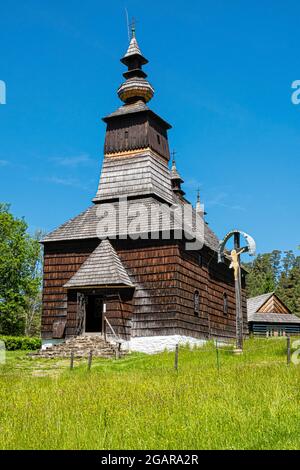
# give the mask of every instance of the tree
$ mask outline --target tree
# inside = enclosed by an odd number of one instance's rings
[[[296,256],[291,250],[283,252],[275,250],[271,253],[259,254],[253,262],[246,264],[246,271],[248,271],[247,280],[247,296],[252,297],[266,293],[275,291],[275,292],[289,308],[291,312],[300,315],[300,256]]]
[[[277,278],[278,262],[278,252],[275,253],[260,254],[256,257],[254,261],[245,265],[247,272],[248,270],[247,281],[247,296],[252,297],[266,293],[274,291],[276,287]]]
[[[296,257],[291,251],[285,253],[282,264],[283,264],[283,269],[279,281],[277,289],[277,293],[286,304],[293,313],[300,315],[300,256]]]
[[[10,206],[7,204],[0,203],[0,316],[0,334],[20,335],[26,333],[30,334],[34,323],[33,319],[38,315],[37,300],[40,296],[41,284],[41,248],[39,242],[39,234],[32,238],[27,232],[28,227],[24,219],[15,218],[10,212]]]

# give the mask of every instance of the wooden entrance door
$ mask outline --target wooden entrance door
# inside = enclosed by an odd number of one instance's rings
[[[85,333],[103,333],[103,298],[98,296],[91,295],[88,296],[88,300],[86,308],[86,312]]]

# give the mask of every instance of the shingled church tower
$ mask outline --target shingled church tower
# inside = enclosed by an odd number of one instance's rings
[[[123,105],[103,119],[107,126],[104,148],[104,157],[98,190],[91,207],[49,234],[44,241],[44,274],[42,336],[45,342],[89,334],[102,335],[107,322],[119,337],[128,342],[130,348],[144,350],[158,343],[166,345],[181,336],[183,342],[213,337],[230,338],[235,336],[235,303],[233,274],[227,265],[217,264],[218,239],[205,222],[199,201],[195,210],[186,199],[182,188],[183,180],[178,172],[174,158],[171,164],[168,137],[169,124],[147,106],[155,93],[142,67],[149,63],[142,54],[133,31],[128,50],[121,61],[127,68],[123,75],[125,79],[117,91]],[[178,210],[191,209],[192,220],[183,226],[184,220],[178,217]],[[201,239],[202,244],[187,248],[187,235],[196,240]],[[197,231],[197,219],[201,220],[201,233]],[[244,299],[244,315],[246,324],[246,304]],[[158,215],[153,224],[152,215]]]

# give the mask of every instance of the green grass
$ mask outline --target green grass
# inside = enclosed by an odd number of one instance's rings
[[[286,365],[286,339],[251,339],[246,342],[243,356],[234,356],[225,348],[220,353],[220,371],[217,367],[216,353],[211,343],[202,349],[190,351],[186,348],[180,349],[178,373],[173,369],[174,353],[164,353],[153,356],[134,354],[118,361],[108,360],[94,360],[92,371],[87,371],[86,361],[77,362],[73,371],[68,370],[68,362],[64,360],[40,360],[28,358],[24,353],[8,353],[7,364],[0,366],[0,449],[300,449],[300,366]]]

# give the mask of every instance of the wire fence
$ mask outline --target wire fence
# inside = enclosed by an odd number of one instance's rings
[[[33,361],[27,370],[40,369],[41,374],[44,369],[54,373],[64,370],[72,371],[79,368],[91,371],[96,367],[105,370],[106,366],[113,367],[117,372],[119,363],[122,370],[124,361],[128,363],[128,367],[146,370],[174,370],[178,372],[190,367],[216,367],[219,372],[224,367],[238,365],[242,366],[259,364],[266,365],[284,364],[288,366],[300,364],[300,338],[287,336],[278,338],[256,338],[244,341],[243,351],[236,349],[234,342],[226,342],[220,339],[211,340],[201,345],[196,346],[178,343],[170,350],[165,351],[168,356],[155,354],[150,357],[142,354],[124,354],[117,350],[113,361],[109,362],[98,356],[91,349],[82,357],[77,357],[73,351],[68,356],[52,358],[45,361]],[[19,364],[17,368],[24,368],[25,364]]]

